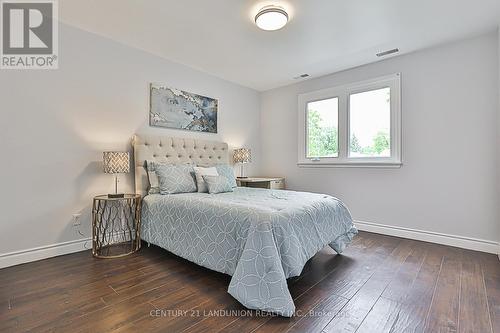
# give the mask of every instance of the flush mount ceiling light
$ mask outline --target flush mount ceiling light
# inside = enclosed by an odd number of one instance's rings
[[[270,5],[272,6],[267,6],[262,8],[255,17],[255,22],[258,27],[263,30],[270,31],[278,30],[282,28],[287,24],[288,20],[288,15],[286,11],[281,7]]]

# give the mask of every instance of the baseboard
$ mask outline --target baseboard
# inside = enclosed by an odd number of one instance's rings
[[[358,229],[364,231],[405,238],[434,243],[452,246],[472,250],[496,254],[500,257],[500,246],[499,242],[466,237],[421,230],[386,225],[362,221],[355,221],[355,224]]]
[[[81,239],[60,243],[29,249],[7,253],[0,254],[0,268],[3,268],[39,260],[82,251],[88,249],[91,239],[89,238]],[[86,248],[85,243],[88,243]]]

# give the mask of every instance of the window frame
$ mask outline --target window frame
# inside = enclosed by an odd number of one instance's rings
[[[399,167],[402,165],[401,152],[402,148],[401,121],[401,73],[394,74],[354,83],[320,90],[301,94],[299,94],[298,99],[298,166],[303,167]],[[350,95],[384,88],[389,87],[391,91],[391,120],[390,137],[391,145],[391,157],[349,157],[350,125],[349,121],[350,109]],[[329,98],[338,98],[338,157],[307,158],[307,107],[308,103]]]

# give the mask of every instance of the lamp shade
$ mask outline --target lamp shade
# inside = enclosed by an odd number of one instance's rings
[[[233,155],[233,159],[235,163],[247,163],[251,162],[251,150],[248,148],[237,148],[239,149],[235,149]]]
[[[130,160],[128,152],[115,152],[103,152],[103,163],[104,173],[114,174],[119,173],[130,173]]]

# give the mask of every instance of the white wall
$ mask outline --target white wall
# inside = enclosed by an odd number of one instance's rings
[[[285,177],[289,189],[328,193],[337,196],[348,205],[355,219],[375,223],[495,241],[500,239],[497,207],[499,200],[496,182],[496,175],[498,91],[498,62],[497,53],[498,41],[497,32],[387,60],[263,93],[261,102],[262,166],[265,174]],[[297,168],[297,94],[385,75],[402,72],[403,154],[403,167],[399,169],[349,168]]]
[[[2,147],[0,210],[0,254],[84,238],[72,228],[72,213],[83,212],[81,230],[86,237],[90,236],[90,208],[92,196],[113,191],[113,177],[102,173],[102,151],[113,149],[130,149],[130,139],[134,133],[149,133],[168,136],[196,137],[211,140],[222,140],[234,147],[243,146],[252,148],[255,163],[249,165],[249,173],[258,173],[260,157],[260,134],[259,93],[186,67],[77,29],[60,25],[60,69],[52,71],[0,71],[0,135]],[[211,134],[153,128],[148,125],[149,82],[157,82],[219,99],[219,134]],[[132,174],[119,187],[133,190]]]
[[[498,119],[498,123],[497,142],[500,142],[500,13],[499,15],[499,25],[497,34],[498,38],[498,47],[497,51],[498,59],[497,66],[498,64],[498,111],[497,115]],[[498,145],[498,151],[497,149],[498,154],[497,159],[497,173],[498,177],[497,182],[497,193],[498,197],[497,206],[498,215],[497,217],[498,239],[500,239],[500,145]],[[498,255],[500,260],[500,243],[498,249]]]

